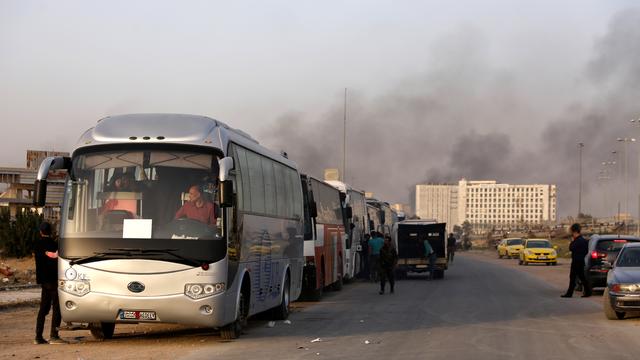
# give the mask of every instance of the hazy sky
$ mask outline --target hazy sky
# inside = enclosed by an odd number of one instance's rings
[[[412,99],[441,99],[449,110],[435,115],[443,122],[424,116],[425,132],[431,120],[452,145],[463,135],[502,133],[517,151],[536,151],[541,135],[561,119],[570,119],[575,108],[589,108],[591,100],[602,98],[588,73],[602,48],[602,38],[612,31],[612,18],[638,3],[630,0],[520,1],[273,1],[267,2],[191,1],[52,1],[0,0],[0,123],[2,127],[0,166],[24,166],[26,149],[51,149],[69,152],[80,134],[105,115],[142,112],[170,112],[208,115],[246,131],[265,144],[287,148],[295,160],[283,137],[289,119],[304,130],[334,119],[340,126],[343,88],[350,88],[354,126],[366,124],[366,117],[379,117],[389,124],[402,120],[403,104]],[[451,150],[433,157],[423,154],[421,163],[410,162],[411,175],[395,183],[376,182],[369,173],[355,169],[351,180],[393,202],[407,202],[410,184],[434,178],[429,169],[450,166]],[[385,152],[403,141],[405,133],[400,131],[377,141],[390,143]],[[335,162],[342,148],[321,148]],[[520,181],[527,179],[502,174],[497,170],[494,179]],[[560,182],[556,175],[534,177],[537,182]],[[459,171],[449,176],[493,175]],[[592,151],[599,156],[610,152],[606,146]],[[561,210],[569,214],[572,207],[561,205]],[[595,194],[589,205],[598,208]],[[415,150],[427,151],[428,144]],[[411,119],[421,110],[412,110]],[[434,140],[434,148],[443,148]]]

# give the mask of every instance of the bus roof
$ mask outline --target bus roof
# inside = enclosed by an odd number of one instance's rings
[[[292,161],[281,155],[261,146],[256,140],[243,131],[231,127],[217,120],[205,116],[181,114],[127,114],[107,117],[100,119],[96,125],[86,131],[80,138],[74,148],[73,152],[83,149],[108,145],[137,144],[169,144],[192,145],[217,149],[226,154],[229,142],[235,143],[287,165],[297,169],[297,165]]]

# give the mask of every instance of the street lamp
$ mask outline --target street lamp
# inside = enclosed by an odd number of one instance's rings
[[[584,143],[580,142],[578,142],[579,156],[579,189],[578,210],[578,220],[580,220],[582,213],[581,204],[582,206],[582,150],[584,146]]]
[[[634,142],[637,140],[634,138],[630,138],[624,137],[626,138],[617,138],[617,142],[624,142],[625,146],[624,145],[623,162],[624,169],[625,185],[625,211],[628,216],[629,212],[629,198],[628,175],[628,146],[630,142]],[[628,231],[628,221],[625,221],[625,233],[629,232]]]
[[[638,206],[639,204],[638,211],[638,215],[639,219],[637,224],[636,225],[636,235],[640,237],[640,194],[639,192],[638,199]],[[634,126],[640,127],[640,118],[636,119],[631,119],[630,121],[633,127]],[[640,179],[640,155],[639,157],[639,181]]]

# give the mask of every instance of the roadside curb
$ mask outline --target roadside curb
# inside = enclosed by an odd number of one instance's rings
[[[39,297],[38,299],[18,300],[10,302],[2,303],[0,303],[0,311],[4,311],[25,307],[35,307],[39,306],[40,302],[40,301]]]

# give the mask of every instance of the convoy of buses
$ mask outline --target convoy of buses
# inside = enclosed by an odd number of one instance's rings
[[[291,302],[303,295],[318,300],[326,289],[340,290],[344,282],[354,278],[361,269],[359,250],[364,234],[373,231],[392,234],[398,216],[387,203],[365,197],[365,193],[339,181],[323,181],[306,174],[285,155],[271,152],[245,133],[209,117],[171,114],[136,114],[106,117],[80,137],[70,157],[52,157],[44,160],[38,172],[34,205],[42,206],[46,200],[47,177],[51,170],[68,170],[60,229],[58,275],[61,312],[65,322],[90,329],[95,338],[112,338],[116,323],[161,322],[187,324],[219,328],[224,339],[238,338],[249,317],[268,310],[275,320],[287,318]]]

